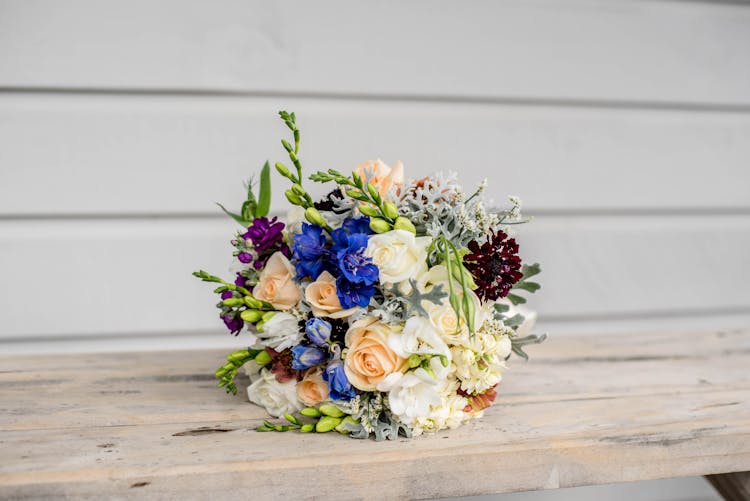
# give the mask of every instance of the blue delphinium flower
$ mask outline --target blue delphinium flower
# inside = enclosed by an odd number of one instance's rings
[[[339,360],[333,360],[326,368],[323,372],[322,377],[328,383],[330,399],[348,401],[356,396],[356,392],[346,376],[343,363]]]
[[[332,325],[328,322],[319,318],[310,318],[305,325],[305,331],[308,339],[314,344],[321,347],[326,347],[332,331]]]
[[[337,265],[342,275],[348,280],[353,283],[363,283],[366,285],[373,285],[378,279],[379,271],[376,265],[374,265],[371,258],[367,257],[364,253],[368,243],[368,238],[366,234],[359,233],[343,236],[337,235],[336,240],[343,243],[343,238],[346,238],[346,245],[337,245],[336,253]]]
[[[291,349],[293,356],[292,369],[297,370],[302,370],[322,364],[326,360],[327,356],[325,352],[316,347],[299,344]]]
[[[323,269],[330,252],[326,247],[326,239],[321,226],[303,223],[301,233],[294,235],[294,243],[293,254],[296,261],[296,271],[299,278],[311,277],[315,280]]]
[[[355,283],[351,282],[344,277],[339,277],[336,281],[337,293],[341,306],[345,309],[352,308],[356,306],[365,307],[369,304],[370,300],[375,293],[375,286],[362,283]]]
[[[360,233],[368,235],[373,233],[369,226],[370,222],[370,218],[366,216],[356,218],[346,218],[343,222],[341,227],[347,234],[351,234]]]

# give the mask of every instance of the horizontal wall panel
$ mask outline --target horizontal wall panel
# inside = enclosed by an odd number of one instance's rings
[[[229,277],[231,248],[228,242],[235,228],[229,220],[154,220],[71,221],[61,225],[56,221],[0,221],[0,273],[5,285],[0,291],[3,339],[42,335],[81,335],[209,331],[224,332],[213,308],[215,300],[210,285],[201,283],[189,274],[200,267]],[[685,316],[741,314],[750,312],[750,253],[750,217],[704,217],[601,218],[597,217],[547,218],[523,228],[519,238],[522,254],[529,261],[539,260],[543,263],[542,289],[530,302],[548,322],[578,321],[590,316],[598,321]]]
[[[238,207],[243,193],[241,182],[266,159],[285,160],[279,139],[289,134],[275,113],[283,107],[297,112],[302,132],[301,157],[307,173],[331,167],[347,171],[366,158],[380,158],[389,163],[403,159],[408,177],[421,177],[437,170],[458,170],[468,191],[485,176],[498,203],[508,194],[519,194],[529,210],[627,210],[724,208],[748,210],[750,203],[750,113],[699,112],[464,104],[404,103],[350,100],[254,98],[69,96],[12,94],[0,96],[0,215],[67,214],[212,214],[214,200]],[[283,191],[289,182],[274,173],[276,210],[286,207]],[[322,186],[310,188],[322,195]]]
[[[318,2],[151,1],[137,0],[126,2],[6,0],[0,7],[0,85],[18,87],[134,89],[159,89],[440,96],[498,98],[681,102],[747,106],[750,102],[750,8],[729,3],[689,2],[516,0],[500,2],[487,0],[470,3],[435,1],[365,3],[361,1],[337,0]]]

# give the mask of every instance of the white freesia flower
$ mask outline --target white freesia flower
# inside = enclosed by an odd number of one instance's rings
[[[291,241],[293,235],[301,233],[302,229],[302,223],[306,222],[305,213],[305,209],[299,206],[295,206],[287,212],[284,231],[287,240]]]
[[[255,382],[261,377],[260,372],[261,368],[258,363],[254,360],[250,360],[243,365],[243,369],[245,373],[249,378],[251,383]]]
[[[259,340],[253,348],[270,347],[277,351],[281,351],[294,346],[302,339],[303,334],[300,329],[297,318],[290,313],[278,312],[262,326],[263,331],[256,334]]]
[[[385,233],[375,235],[370,237],[366,248],[365,255],[371,258],[380,271],[380,281],[384,283],[399,284],[406,281],[410,278],[415,278],[423,273],[428,245],[431,237],[417,237],[409,231],[401,230],[393,230]]]
[[[378,391],[388,391],[388,399],[391,412],[398,417],[401,422],[412,428],[417,418],[427,415],[430,411],[431,406],[441,405],[441,398],[438,392],[438,381],[421,368],[405,374],[395,373],[388,376],[378,385]]]
[[[406,359],[413,354],[424,354],[441,355],[447,357],[450,363],[451,352],[448,346],[429,320],[422,317],[412,317],[407,320],[401,333],[396,332],[390,333],[388,341],[389,347],[401,357]]]
[[[260,378],[247,387],[247,391],[249,400],[254,403],[264,407],[269,414],[276,417],[281,416],[286,413],[292,413],[300,410],[303,406],[297,397],[296,386],[296,381],[292,380],[282,383],[277,381],[274,374],[265,368],[260,371]]]

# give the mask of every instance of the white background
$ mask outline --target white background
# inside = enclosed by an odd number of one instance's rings
[[[0,1],[0,353],[15,353],[242,346],[242,342],[227,335],[216,317],[211,290],[189,275],[198,266],[219,274],[227,272],[234,226],[211,203],[218,200],[237,208],[242,196],[241,181],[268,160],[284,160],[278,140],[287,132],[274,113],[281,108],[296,111],[302,131],[301,158],[308,172],[332,167],[346,171],[368,157],[403,161],[410,178],[452,168],[468,186],[486,177],[499,203],[509,194],[519,194],[536,221],[518,232],[523,256],[543,263],[543,288],[533,302],[550,334],[622,335],[637,330],[722,328],[750,325],[750,6],[740,2],[519,0],[515,1],[310,2],[170,1]],[[711,499],[712,491],[699,481],[670,481],[576,491],[500,496],[504,499]],[[276,176],[274,209],[282,211],[284,182]]]

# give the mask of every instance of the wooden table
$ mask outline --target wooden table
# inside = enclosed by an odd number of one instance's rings
[[[66,495],[89,499],[107,497],[204,498],[302,499],[325,495],[325,499],[390,498],[426,498],[554,488],[673,477],[750,471],[750,331],[734,331],[571,338],[554,337],[544,345],[532,348],[532,362],[513,360],[499,391],[499,403],[485,413],[485,418],[458,429],[416,439],[380,443],[350,439],[337,434],[258,433],[253,430],[265,416],[263,410],[247,403],[244,393],[231,398],[215,387],[213,369],[222,363],[222,352],[176,351],[172,352],[0,358],[0,497]],[[747,475],[712,477],[730,495],[738,495]]]

